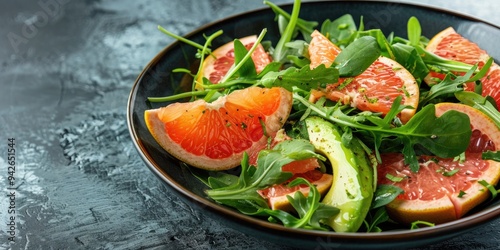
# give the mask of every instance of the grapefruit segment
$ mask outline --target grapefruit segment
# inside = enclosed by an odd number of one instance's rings
[[[386,207],[390,217],[399,222],[407,224],[417,220],[421,220],[436,223],[445,223],[462,217],[473,208],[487,199],[491,193],[477,181],[483,180],[493,185],[497,184],[500,178],[500,162],[488,160],[482,160],[481,155],[484,150],[498,150],[500,146],[500,131],[490,118],[474,108],[462,104],[450,103],[441,103],[436,105],[436,116],[440,116],[448,110],[455,110],[467,114],[470,118],[473,132],[469,146],[465,153],[465,158],[463,162],[453,159],[445,159],[428,156],[420,156],[420,170],[416,173],[410,171],[409,167],[404,164],[404,156],[398,153],[388,153],[382,155],[382,162],[378,168],[378,184],[388,184],[397,186],[403,189],[404,193]],[[394,181],[387,178],[387,173],[402,180]]]
[[[237,90],[210,103],[200,100],[184,103],[176,103],[160,108],[145,111],[145,122],[151,134],[161,147],[175,157],[195,167],[210,170],[223,170],[232,168],[240,164],[244,151],[251,155],[267,146],[268,135],[273,137],[287,119],[291,109],[292,101],[292,96],[290,92],[282,88],[267,88],[251,87],[241,90]]]
[[[201,70],[198,74],[197,82],[202,84],[202,78],[204,77],[214,84],[219,83],[233,65],[234,63],[234,43],[231,41],[219,47],[213,51],[211,55],[207,56],[204,61]],[[259,73],[272,61],[270,57],[261,44],[259,44],[254,51],[251,56],[256,68],[256,72]],[[253,35],[245,37],[239,39],[246,48],[249,49],[254,45],[257,40],[257,36]]]
[[[309,193],[309,187],[305,185],[300,185],[292,187],[287,187],[286,184],[282,184],[278,185],[274,185],[268,188],[258,191],[260,195],[268,201],[268,204],[271,209],[276,210],[293,211],[293,208],[288,200],[287,195],[293,197],[295,192],[300,192],[306,197]],[[318,170],[311,170],[303,173],[293,174],[295,175],[286,182],[288,183],[297,178],[301,177],[307,180],[312,184],[315,185],[321,195],[323,195],[327,192],[330,187],[332,183],[332,175],[323,173]],[[283,166],[283,172],[284,170],[285,166]]]
[[[486,51],[482,49],[476,44],[457,33],[452,27],[449,27],[434,36],[429,42],[426,48],[429,51],[437,55],[450,60],[454,60],[472,65],[478,64],[478,68],[481,69],[490,57]],[[495,100],[498,108],[500,105],[500,65],[493,63],[486,76],[481,79],[483,85],[482,96],[492,96]],[[445,75],[440,73],[430,72],[428,76],[424,79],[427,84],[434,84],[443,79],[444,79]],[[470,91],[474,91],[474,83],[469,83],[465,86],[465,90]]]
[[[322,64],[324,64],[327,68],[331,66],[337,56],[341,51],[341,49],[333,43],[330,40],[317,30],[314,30],[311,36],[312,38],[309,45],[308,50],[309,55],[311,63],[310,64],[310,68],[313,69]]]
[[[287,184],[299,177],[301,177],[307,180],[312,184],[315,185],[322,196],[331,185],[332,175],[326,174],[318,170],[320,166],[317,158],[309,158],[308,159],[296,160],[282,166],[282,171],[294,173],[292,177],[284,183],[274,185],[265,189],[259,190],[258,192],[263,198],[267,200],[269,207],[274,210],[293,211],[293,207],[287,199],[287,195],[293,196],[295,192],[299,191],[306,197],[309,193],[309,187],[306,185],[300,185],[292,187],[287,187]],[[293,139],[285,133],[283,129],[280,129],[269,146],[270,148],[274,148],[277,144],[286,140],[290,140]],[[249,156],[249,164],[255,166],[256,166],[258,157],[257,152],[254,154]]]
[[[473,65],[479,62],[483,63],[487,61],[489,57],[487,53],[483,50],[476,44],[466,39],[456,32],[452,27],[448,27],[434,36],[429,42],[426,48],[428,51],[432,52],[437,55],[447,59],[454,60]]]
[[[365,111],[380,112],[386,115],[397,96],[403,96],[402,104],[413,107],[413,109],[405,109],[398,115],[403,123],[407,122],[415,113],[419,100],[419,87],[414,77],[402,66],[394,60],[384,57],[380,57],[368,68],[361,74],[355,77],[349,78],[340,78],[337,83],[328,84],[326,88],[320,91],[314,90],[311,93],[310,101],[314,103],[318,99],[323,96],[333,101],[339,101],[344,104],[348,104],[360,110]],[[333,63],[336,57],[340,53],[340,49],[318,31],[314,31],[312,35],[312,39],[308,49],[312,69],[322,64],[328,67]]]

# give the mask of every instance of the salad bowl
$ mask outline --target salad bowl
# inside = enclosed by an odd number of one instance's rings
[[[172,69],[197,67],[195,58],[196,48],[180,42],[174,42],[158,53],[142,71],[132,88],[128,101],[127,114],[128,126],[135,147],[148,168],[164,182],[170,191],[208,215],[246,234],[277,243],[310,248],[320,247],[331,248],[388,248],[415,247],[439,242],[459,235],[500,217],[500,199],[495,199],[476,208],[461,219],[435,226],[411,230],[407,228],[396,228],[378,233],[340,233],[287,228],[279,224],[271,223],[265,220],[244,215],[232,209],[216,203],[208,198],[205,193],[206,186],[193,175],[193,171],[200,171],[190,167],[171,156],[158,145],[147,129],[144,119],[144,111],[161,106],[166,104],[152,104],[146,101],[148,97],[166,96],[171,95],[181,86],[187,76],[179,73],[172,73]],[[366,29],[379,28],[387,35],[392,32],[396,35],[406,37],[406,22],[412,16],[417,17],[421,23],[423,36],[430,37],[451,25],[459,33],[478,44],[494,58],[500,58],[500,49],[494,42],[500,40],[500,28],[494,25],[469,16],[424,6],[390,2],[368,1],[319,1],[302,3],[300,13],[302,19],[321,22],[326,19],[332,20],[345,14],[351,14],[356,21],[363,17]],[[204,36],[223,30],[224,34],[213,41],[212,46],[215,48],[237,38],[258,34],[266,27],[267,31],[265,39],[275,44],[279,38],[279,32],[274,13],[270,8],[263,8],[229,17],[201,27],[184,36],[190,40],[203,44],[205,40]],[[282,5],[283,10],[291,12],[292,5]]]

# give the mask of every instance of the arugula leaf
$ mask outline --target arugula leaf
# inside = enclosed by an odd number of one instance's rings
[[[235,73],[241,77],[244,77],[255,78],[257,75],[256,69],[253,60],[245,60],[245,57],[249,51],[248,51],[243,43],[238,39],[234,40],[234,64],[237,65],[241,62],[241,66],[240,69]]]
[[[443,70],[446,72],[467,72],[470,70],[473,65],[468,64],[443,58],[427,50],[420,46],[414,46],[424,62],[429,65],[436,67],[438,69]]]
[[[205,191],[209,197],[222,204],[233,207],[245,214],[259,216],[271,216],[270,221],[279,220],[284,226],[298,228],[324,230],[328,230],[328,228],[321,224],[321,220],[334,216],[339,213],[339,209],[320,203],[320,194],[316,187],[303,178],[297,178],[289,183],[288,186],[304,185],[308,185],[310,190],[307,198],[300,192],[295,192],[294,197],[288,196],[286,197],[299,216],[298,218],[289,213],[279,210],[272,210],[268,208],[267,203],[258,193],[257,191],[272,185],[282,183],[291,177],[292,173],[286,172],[282,172],[281,167],[286,164],[296,160],[306,159],[315,157],[323,161],[326,160],[323,156],[316,153],[314,147],[307,140],[299,139],[293,139],[284,141],[278,144],[271,150],[262,150],[259,154],[256,168],[248,166],[248,156],[245,152],[241,165],[242,169],[239,177],[235,176],[231,177],[226,174],[220,174],[214,177],[209,177],[207,183],[213,189]]]
[[[256,192],[274,184],[279,184],[289,179],[293,174],[289,172],[282,172],[282,166],[296,160],[306,159],[314,157],[324,160],[324,157],[316,153],[313,146],[306,140],[297,139],[295,140],[287,140],[278,144],[271,150],[263,150],[259,152],[256,168],[248,165],[248,155],[245,154],[241,164],[241,173],[237,182],[233,181],[230,183],[219,180],[215,182],[213,180],[208,183],[215,183],[211,190],[207,190],[207,195],[219,203],[232,206],[245,213],[251,213],[263,207],[267,209],[267,204],[263,198]],[[224,183],[230,184],[224,186]],[[241,207],[237,204],[243,204]]]
[[[266,208],[262,208],[251,215],[267,216],[271,216],[268,220],[272,222],[277,222],[276,220],[280,221],[285,227],[311,229],[326,231],[329,231],[329,228],[321,224],[322,220],[330,218],[338,214],[340,210],[339,209],[319,202],[320,198],[320,194],[316,187],[303,178],[297,178],[288,185],[290,186],[303,185],[305,184],[309,186],[309,193],[306,198],[301,192],[295,192],[294,197],[287,196],[287,198],[296,211],[299,217],[298,218],[291,214],[282,210],[273,210]]]
[[[423,221],[417,220],[419,221],[415,221],[411,223],[411,225],[410,229],[412,230],[420,228],[419,225],[423,225],[426,226],[431,227],[435,226],[435,224],[430,222],[424,221]]]
[[[287,196],[287,198],[293,207],[296,211],[300,218],[300,219],[295,222],[293,227],[299,227],[310,226],[313,228],[322,228],[320,224],[320,220],[329,218],[339,213],[340,209],[320,203],[321,195],[315,186],[314,186],[306,180],[302,178],[297,178],[290,183],[289,186],[293,187],[301,184],[305,184],[309,186],[310,190],[307,198],[300,192],[295,192],[294,197]]]
[[[462,190],[460,190],[458,195],[456,196],[459,198],[463,198],[463,196],[467,194],[467,193]]]
[[[214,189],[220,188],[232,185],[238,181],[238,177],[234,175],[221,172],[218,171],[210,174],[212,174],[209,178],[208,176],[207,182],[205,182],[206,185]]]
[[[375,212],[374,214],[370,213],[368,215],[365,219],[364,223],[367,229],[367,232],[381,232],[382,230],[378,225],[382,223],[386,222],[389,220],[389,216],[386,211],[385,207],[379,207]]]
[[[294,67],[290,67],[285,70],[280,71],[276,72],[269,72],[263,76],[258,83],[266,87],[270,87],[277,86],[285,88],[290,91],[292,91],[294,87],[309,91],[311,89],[315,89],[326,84],[338,81],[338,70],[332,67],[326,68],[323,64],[311,70],[309,64],[308,64],[299,69]]]
[[[338,68],[340,76],[345,77],[357,76],[366,70],[380,55],[380,51],[379,47],[375,38],[368,36],[357,39],[348,46],[337,55],[334,62],[336,68]]]
[[[500,190],[497,190],[493,185],[489,183],[485,180],[484,179],[477,182],[482,185],[488,189],[492,195],[491,200],[494,200],[500,191]]]
[[[420,23],[416,17],[413,16],[409,18],[407,25],[407,31],[408,39],[410,40],[410,44],[413,46],[418,46],[420,45],[421,29]]]
[[[346,14],[332,21],[330,19],[326,19],[322,24],[320,31],[321,33],[326,35],[330,40],[338,46],[342,48],[346,46],[350,43],[352,38],[355,34],[357,32],[357,28],[352,16],[351,14]]]
[[[460,169],[458,168],[455,169],[450,171],[443,171],[441,172],[443,176],[450,177],[454,175],[460,171]]]
[[[380,163],[380,155],[379,150],[382,140],[386,139],[390,140],[396,138],[403,143],[404,147],[402,151],[405,157],[405,162],[408,163],[413,171],[418,171],[419,166],[414,146],[420,145],[426,148],[435,155],[444,158],[456,156],[465,151],[468,146],[471,134],[470,121],[468,116],[460,112],[451,110],[445,113],[438,119],[435,115],[435,109],[433,105],[428,105],[418,112],[405,124],[399,127],[380,126],[380,123],[374,124],[368,124],[360,122],[359,117],[355,115],[351,116],[344,114],[338,106],[328,107],[323,106],[317,103],[313,104],[297,93],[293,93],[293,98],[319,116],[339,125],[353,128],[358,132],[372,137],[377,158]],[[391,109],[399,109],[400,105],[401,97],[398,97],[394,103]],[[366,119],[361,119],[361,121],[366,121]],[[378,118],[372,117],[371,120]]]
[[[500,127],[500,113],[497,108],[494,100],[490,100],[490,98],[482,96],[476,93],[467,91],[461,91],[455,93],[455,97],[462,103],[475,108],[479,110],[486,115],[492,119],[499,129]]]
[[[378,185],[375,191],[373,200],[371,205],[370,212],[364,222],[368,232],[380,232],[381,230],[378,225],[385,222],[389,220],[389,217],[385,208],[385,204],[386,205],[393,201],[396,197],[404,192],[401,188],[391,185]]]
[[[250,74],[247,76],[251,77],[257,75],[252,72],[252,68],[255,69],[255,66],[251,57],[251,56],[257,47],[261,42],[263,38],[267,32],[267,29],[263,29],[257,38],[257,39],[251,48],[247,51],[245,47],[241,43],[238,39],[235,39],[235,54],[235,61],[233,66],[226,74],[221,81],[221,84],[232,78],[232,76],[238,73],[243,75],[241,76],[245,76],[245,73]]]
[[[375,209],[386,205],[393,201],[396,197],[404,192],[404,190],[396,186],[390,185],[378,185],[376,190],[374,194],[374,197],[373,201],[371,205],[371,209]]]
[[[391,174],[387,173],[385,177],[390,180],[394,182],[399,182],[403,180],[405,178],[401,177],[394,176]]]
[[[310,64],[310,61],[308,57],[308,45],[306,41],[302,40],[295,40],[285,44],[285,45],[288,49],[287,52],[288,52],[286,57],[292,64],[300,68],[309,64]]]
[[[421,93],[422,97],[420,100],[419,105],[420,106],[424,105],[439,97],[444,96],[450,95],[463,90],[463,84],[470,82],[474,82],[480,79],[486,75],[494,59],[490,58],[477,74],[473,75],[477,68],[477,65],[473,66],[465,75],[461,76],[454,77],[451,73],[447,74],[443,80],[437,84],[432,86],[429,91]]]
[[[422,29],[418,20],[416,17],[413,16],[408,19],[407,25],[407,35],[409,40],[399,37],[395,37],[393,40],[393,46],[396,44],[401,44],[408,45],[414,47],[422,61],[430,67],[432,67],[434,71],[445,72],[443,73],[452,72],[467,72],[474,65],[471,65],[457,61],[445,59],[425,49],[427,42],[426,38],[421,36]]]
[[[373,29],[369,30],[363,31],[358,31],[356,34],[356,38],[354,39],[358,39],[362,37],[369,36],[375,38],[376,40],[382,55],[389,58],[393,59],[395,58],[393,50],[391,45],[385,36],[383,32],[379,29]]]
[[[148,98],[148,101],[153,102],[166,102],[181,99],[187,97],[191,97],[191,101],[196,96],[204,95],[205,94],[195,91],[195,89],[197,76],[201,70],[203,66],[203,62],[206,55],[211,54],[211,50],[210,47],[213,40],[217,37],[223,34],[223,30],[220,30],[207,37],[204,45],[199,44],[183,37],[175,34],[158,25],[157,29],[161,31],[161,32],[198,49],[196,56],[200,59],[200,64],[198,68],[197,74],[193,77],[192,88],[191,92],[182,93],[178,95],[171,96],[165,97],[158,97]],[[182,72],[192,72],[188,69],[178,69],[175,71]]]
[[[457,156],[466,150],[472,133],[470,126],[470,121],[468,115],[452,110],[448,111],[439,117],[436,117],[434,105],[427,105],[418,112],[403,126],[392,129],[413,135],[403,138],[404,144],[403,152],[405,155],[405,163],[409,164],[412,171],[418,171],[419,165],[413,147],[417,144],[421,145],[437,156],[445,158]]]
[[[298,22],[298,17],[300,10],[301,1],[299,0],[295,0],[293,6],[292,13],[290,16],[289,21],[276,46],[272,54],[274,61],[281,62],[285,59],[286,55],[286,49],[285,44],[291,41],[293,37],[297,22]],[[269,1],[264,3],[269,4]]]
[[[400,43],[395,43],[397,44],[392,45],[393,53],[394,51],[395,60],[407,69],[414,77],[419,84],[428,74],[429,70],[425,63],[419,55],[417,50],[412,46]]]
[[[310,41],[311,39],[310,35],[318,24],[316,21],[307,21],[300,18],[297,18],[295,30],[296,29],[294,33],[298,30],[303,36],[306,41]],[[278,17],[281,16],[289,22],[290,22],[292,16],[288,13],[275,4],[266,0],[264,0],[264,4],[268,5],[275,13]],[[284,33],[284,30],[281,32]],[[294,5],[296,4],[295,2]]]
[[[487,151],[482,153],[482,159],[485,160],[493,160],[499,162],[500,162],[500,151]]]

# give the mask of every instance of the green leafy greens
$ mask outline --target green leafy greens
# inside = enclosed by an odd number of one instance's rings
[[[384,119],[377,116],[355,115],[350,116],[346,114],[337,106],[328,107],[319,102],[314,105],[298,94],[294,93],[294,99],[300,102],[315,114],[337,124],[351,128],[365,135],[369,135],[374,143],[375,150],[377,157],[380,161],[379,147],[384,139],[390,139],[392,143],[396,140],[403,146],[402,152],[405,157],[405,163],[410,164],[411,171],[418,171],[419,167],[417,156],[414,147],[420,145],[426,148],[434,154],[440,157],[454,157],[465,151],[468,146],[471,133],[469,117],[461,112],[451,110],[445,113],[439,118],[435,116],[435,109],[433,105],[428,105],[421,110],[404,125],[397,127],[392,127],[388,118],[392,114],[397,114],[400,109],[401,96],[396,99],[389,113]]]
[[[403,154],[405,163],[415,172],[419,171],[418,155],[424,152],[438,157],[463,159],[472,133],[468,115],[452,110],[437,117],[434,104],[445,100],[454,99],[479,110],[491,118],[500,129],[500,114],[492,97],[484,97],[476,93],[464,91],[464,84],[476,81],[478,91],[482,86],[480,82],[493,64],[492,57],[479,69],[478,65],[471,65],[443,58],[425,49],[427,41],[422,35],[422,28],[416,16],[407,21],[407,39],[391,34],[387,36],[379,29],[365,30],[362,16],[358,28],[352,16],[347,14],[332,20],[325,20],[320,27],[320,32],[342,49],[330,68],[323,65],[311,69],[308,48],[312,32],[318,27],[318,23],[299,18],[300,0],[294,0],[292,12],[288,13],[275,4],[265,0],[264,4],[268,5],[275,13],[281,35],[274,48],[271,42],[264,40],[267,30],[263,29],[250,50],[238,39],[234,40],[234,64],[219,83],[213,83],[204,77],[201,82],[195,82],[200,78],[188,69],[177,69],[173,71],[193,76],[192,91],[166,97],[149,97],[149,102],[168,102],[185,98],[203,98],[209,102],[234,90],[251,86],[272,87],[282,87],[293,93],[293,111],[290,123],[298,123],[310,115],[317,115],[343,128],[342,142],[347,145],[356,137],[362,140],[367,153],[374,150],[377,161],[381,161],[381,152],[399,152]],[[316,187],[304,178],[291,179],[292,173],[283,171],[281,167],[293,161],[316,158],[324,162],[325,158],[316,152],[311,143],[302,135],[284,141],[271,148],[260,151],[255,166],[250,166],[247,153],[243,156],[239,176],[223,172],[211,173],[206,179],[199,177],[210,189],[205,193],[215,201],[249,215],[267,217],[269,221],[280,223],[287,227],[321,230],[332,230],[321,222],[339,214],[340,209],[320,203],[321,197]],[[397,97],[386,115],[358,110],[347,105],[330,101],[323,97],[314,103],[309,101],[312,90],[320,90],[342,78],[351,79],[365,71],[381,55],[397,61],[413,75],[419,85],[431,71],[445,74],[445,78],[430,86],[420,86],[420,98],[418,107],[402,106],[402,96]],[[390,220],[385,207],[399,195],[403,193],[402,189],[389,185],[377,185],[369,212],[364,221],[366,232],[381,232],[381,225]],[[293,213],[270,209],[267,202],[258,192],[274,185],[309,187],[308,195],[297,192],[287,198],[294,209]],[[160,31],[196,48],[196,57],[200,59],[199,73],[206,57],[212,56],[212,42],[223,33],[218,31],[206,37],[205,45],[199,44],[174,34],[159,26]],[[265,43],[273,60],[259,74],[251,57],[257,46]],[[405,125],[396,117],[403,109],[416,108],[416,113]],[[483,159],[500,161],[500,151],[489,151],[482,154]],[[483,180],[480,183],[490,190],[494,198],[500,190]],[[430,222],[417,221],[412,224],[412,229],[421,226],[434,226]],[[386,177],[396,182],[404,178],[387,175]],[[458,170],[441,173],[445,176],[453,176]],[[302,131],[286,131],[291,135]],[[197,90],[194,86],[201,86],[202,90]],[[342,84],[350,84],[348,79]]]
[[[304,179],[299,178],[292,181],[287,185],[294,186],[302,184],[309,186],[310,190],[308,197],[306,197],[300,192],[296,192],[294,197],[287,197],[299,216],[299,219],[293,215],[283,211],[269,209],[267,203],[258,191],[276,184],[281,184],[290,179],[292,173],[282,171],[281,167],[295,160],[307,159],[314,157],[325,161],[324,157],[316,153],[313,146],[307,140],[297,139],[284,141],[278,144],[272,149],[264,150],[260,151],[257,162],[257,166],[248,166],[248,157],[246,154],[241,164],[241,173],[239,178],[232,178],[225,175],[219,175],[216,177],[209,177],[207,182],[212,189],[206,191],[208,196],[220,203],[237,209],[244,214],[264,216],[272,216],[273,220],[277,219],[281,221],[285,226],[312,229],[327,230],[319,223],[321,219],[328,218],[338,213],[338,209],[319,203],[320,195],[316,188]]]

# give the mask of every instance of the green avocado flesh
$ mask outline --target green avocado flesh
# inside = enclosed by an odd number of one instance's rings
[[[340,210],[339,214],[325,221],[323,221],[337,232],[356,232],[362,224],[366,215],[369,211],[373,196],[374,190],[374,170],[369,157],[358,140],[354,138],[347,147],[341,143],[341,132],[336,126],[318,117],[308,117],[305,121],[310,141],[314,146],[318,152],[322,154],[328,158],[331,164],[333,172],[333,178],[332,185],[329,191],[322,200],[323,203],[339,208]]]

